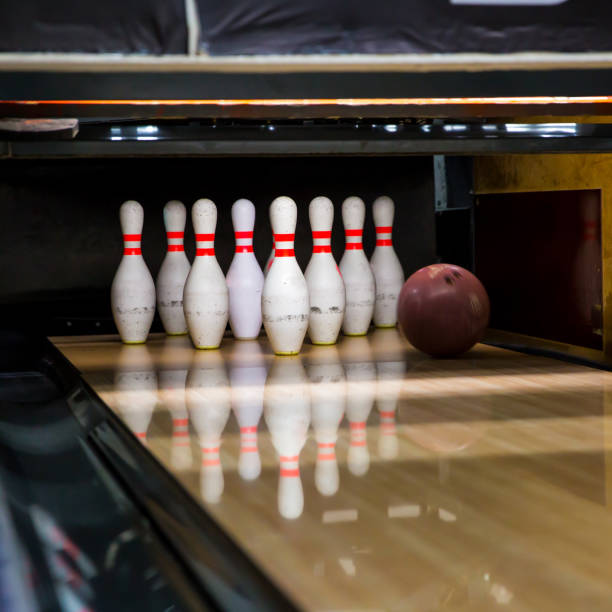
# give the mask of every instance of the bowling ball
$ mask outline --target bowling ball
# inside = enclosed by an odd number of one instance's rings
[[[403,331],[410,343],[418,349],[435,357],[453,357],[465,352],[483,338],[489,320],[490,308],[489,298],[481,282],[470,272],[456,265],[444,264],[436,264],[420,269],[406,280],[401,290],[398,302],[398,320]]]

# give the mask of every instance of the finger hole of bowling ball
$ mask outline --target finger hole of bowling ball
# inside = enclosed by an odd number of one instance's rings
[[[447,284],[452,285],[454,282],[454,280],[449,276],[445,276],[444,279]]]

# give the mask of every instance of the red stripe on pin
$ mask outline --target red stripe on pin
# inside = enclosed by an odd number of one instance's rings
[[[169,245],[168,246],[168,252],[183,252],[185,247],[181,244],[180,244],[175,245],[171,244]]]
[[[195,235],[196,241],[214,241],[215,235],[214,233],[208,233],[206,234],[197,234]]]
[[[331,231],[313,231],[312,234],[313,239],[326,239],[331,238]]]
[[[334,448],[335,444],[333,443],[319,443],[318,446],[318,448]]]
[[[128,241],[131,242],[136,241],[140,241],[141,239],[141,234],[123,234],[123,237],[124,241]]]
[[[295,255],[294,250],[295,249],[275,249],[275,257],[288,257],[293,256]]]
[[[134,248],[128,247],[129,248],[124,248],[124,255],[141,255],[141,248],[137,247],[138,248]]]
[[[177,232],[167,232],[166,234],[168,239],[183,239],[184,235],[184,232],[180,231],[175,231]]]
[[[274,234],[274,238],[275,242],[280,242],[293,241],[295,236],[295,234],[291,233],[293,234]]]
[[[238,245],[237,244],[235,253],[246,253],[253,252],[253,246],[251,245]]]
[[[365,426],[365,422],[352,422],[354,423],[350,423],[350,429],[365,429],[366,425]]]
[[[241,433],[253,433],[257,431],[257,427],[255,426],[246,426],[240,428]]]
[[[314,245],[313,248],[313,253],[331,253],[331,249],[330,245]]]
[[[238,239],[243,239],[252,238],[253,236],[253,231],[239,231],[235,232],[235,238]]]
[[[376,246],[392,246],[392,240],[390,239],[377,239],[376,242]]]
[[[363,247],[361,242],[351,243],[346,243],[346,247],[345,245],[346,250],[363,250]]]
[[[345,230],[345,236],[348,237],[362,236],[363,232],[363,229],[347,229],[349,230]]]
[[[376,233],[391,233],[392,231],[392,227],[390,226],[379,226],[377,227],[376,228]]]
[[[284,469],[284,468],[280,470],[280,476],[285,477],[299,477],[299,469]]]
[[[323,461],[326,460],[335,460],[336,458],[335,453],[324,454],[320,453],[319,455],[318,453],[318,459]]]
[[[196,251],[196,256],[213,256],[215,255],[215,251],[214,247],[212,248],[197,248]]]

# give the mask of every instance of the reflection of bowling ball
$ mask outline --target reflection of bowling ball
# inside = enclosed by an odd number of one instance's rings
[[[449,357],[458,355],[470,349],[474,344],[482,339],[489,320],[490,305],[486,291],[480,281],[470,272],[458,266],[446,264],[436,264],[420,269],[407,279],[400,293],[398,304],[398,317],[401,327],[411,344],[422,351],[436,357]]]

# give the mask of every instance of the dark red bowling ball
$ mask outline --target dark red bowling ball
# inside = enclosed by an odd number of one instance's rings
[[[488,296],[481,282],[470,272],[456,265],[444,264],[434,264],[418,270],[406,280],[400,293],[398,304],[398,320],[403,331],[410,343],[418,349],[435,357],[452,357],[465,352],[482,339],[489,321],[490,305]]]

